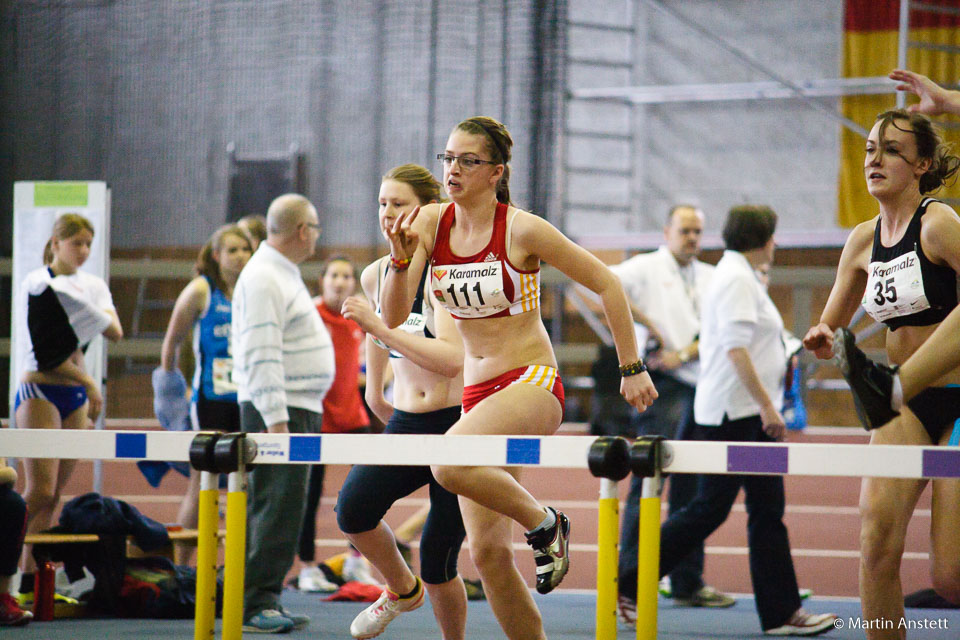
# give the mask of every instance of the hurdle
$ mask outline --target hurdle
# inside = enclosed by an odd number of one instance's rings
[[[646,451],[628,456],[630,466],[653,464],[653,479],[643,495],[651,500],[641,512],[641,533],[649,531],[643,553],[644,576],[656,578],[659,553],[659,476],[665,473],[721,473],[842,477],[876,477],[921,479],[960,478],[960,449],[902,445],[743,443],[703,441],[660,441],[656,446],[646,445]],[[550,468],[590,468],[591,449],[600,439],[590,436],[548,436],[344,435],[309,435],[256,433],[230,445],[243,453],[243,464],[332,464],[504,466],[524,466]],[[0,455],[22,458],[65,458],[99,460],[146,460],[189,461],[195,432],[62,431],[0,429]],[[597,537],[605,541],[598,593],[616,595],[616,507],[610,502],[601,502],[603,529]],[[637,638],[656,636],[656,588],[654,583],[652,602],[643,605],[648,613],[638,619]],[[611,629],[616,636],[616,607],[597,608],[597,640],[607,640]],[[229,539],[231,526],[245,527],[245,498],[228,502],[235,516],[227,521]],[[601,481],[601,500],[615,501],[615,481],[607,478]],[[239,609],[224,612],[224,628],[242,623],[242,602]],[[245,497],[241,472],[231,487]],[[229,579],[242,598],[242,585],[234,572]]]

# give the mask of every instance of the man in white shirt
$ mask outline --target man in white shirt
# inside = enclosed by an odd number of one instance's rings
[[[307,199],[294,193],[275,198],[267,212],[267,237],[240,274],[232,298],[232,330],[233,377],[238,386],[242,430],[248,432],[293,433],[321,433],[322,401],[334,378],[334,354],[331,340],[304,284],[298,265],[313,255],[320,232],[317,212]],[[248,537],[244,605],[244,631],[280,633],[309,624],[309,617],[288,612],[278,603],[284,578],[293,563],[306,497],[308,466],[260,464],[249,475]]]
[[[671,439],[686,439],[693,430],[693,405],[699,373],[698,340],[700,329],[700,302],[707,290],[714,267],[698,260],[704,221],[703,212],[692,205],[677,205],[670,209],[664,230],[665,244],[653,252],[637,255],[611,268],[624,284],[635,318],[639,322],[638,341],[649,345],[645,360],[659,395],[657,402],[644,413],[635,416],[637,434],[659,434]],[[619,569],[620,615],[627,622],[635,620],[639,502],[642,481],[634,476],[624,511],[624,524],[621,538]],[[670,575],[671,595],[678,604],[693,606],[728,607],[735,603],[734,599],[704,584],[702,578],[704,557],[702,544],[684,559]],[[669,510],[672,514],[687,504],[696,493],[697,475],[676,474],[670,477]]]

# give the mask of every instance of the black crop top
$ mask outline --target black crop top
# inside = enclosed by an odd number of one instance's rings
[[[868,281],[862,304],[869,315],[879,322],[883,322],[892,330],[905,326],[927,326],[941,322],[958,303],[957,288],[957,275],[951,267],[933,264],[926,256],[921,245],[921,222],[929,204],[938,201],[932,198],[924,198],[916,210],[902,239],[890,248],[881,244],[881,218],[876,223],[871,259],[868,269]]]

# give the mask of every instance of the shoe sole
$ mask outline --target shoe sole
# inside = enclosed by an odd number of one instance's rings
[[[857,415],[863,426],[868,430],[872,430],[883,425],[874,425],[862,404],[857,394],[852,392],[852,386],[850,382],[851,374],[851,368],[846,347],[847,340],[854,340],[853,336],[848,330],[842,329],[838,329],[835,336],[833,344],[833,353],[837,365],[841,373],[848,384],[851,388],[851,395],[853,399]],[[838,341],[837,336],[841,337]]]
[[[276,629],[267,630],[258,627],[243,625],[242,627],[242,631],[248,633],[277,634],[288,633],[292,631],[294,627],[280,627]]]
[[[720,601],[712,602],[697,600],[689,600],[674,598],[673,600],[676,605],[686,607],[713,608],[728,608],[734,606],[737,602],[732,599],[728,601]]]
[[[818,635],[826,632],[834,628],[836,618],[828,618],[817,625],[807,628],[791,626],[780,631],[765,631],[764,634],[771,636],[791,636],[808,637]]]

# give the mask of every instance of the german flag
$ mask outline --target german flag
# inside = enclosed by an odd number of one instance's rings
[[[885,76],[897,66],[900,2],[909,0],[846,0],[845,11],[842,76],[847,77]],[[908,48],[907,69],[923,74],[940,83],[955,85],[960,77],[960,54],[936,49],[936,45],[960,46],[960,16],[949,13],[911,9],[909,41],[929,45],[929,48]],[[844,128],[841,135],[841,151],[838,196],[838,223],[845,227],[851,227],[876,215],[877,204],[867,192],[863,172],[865,140],[858,134]],[[846,96],[842,100],[842,114],[870,130],[878,114],[896,106],[895,95]],[[960,118],[949,116],[935,119],[946,126],[942,130],[945,139],[953,143],[955,153],[960,152],[960,129],[947,127],[960,125]],[[920,4],[954,10],[960,9],[960,0],[925,0]],[[960,197],[960,189],[954,186],[931,195],[943,198]],[[908,98],[908,106],[916,98]]]

